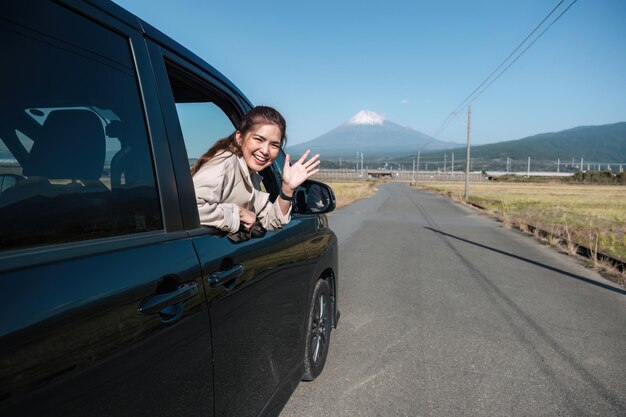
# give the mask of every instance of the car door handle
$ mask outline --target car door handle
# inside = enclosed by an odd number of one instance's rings
[[[187,301],[197,295],[198,291],[197,283],[193,282],[183,284],[178,290],[161,294],[155,294],[143,300],[139,306],[138,311],[143,314],[155,314],[160,312],[169,306],[175,305]]]
[[[224,285],[233,280],[239,277],[243,274],[244,270],[244,265],[238,264],[229,269],[225,271],[220,271],[213,274],[207,279],[211,287],[214,288]]]

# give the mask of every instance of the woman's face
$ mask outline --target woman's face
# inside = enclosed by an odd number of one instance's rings
[[[258,172],[271,165],[278,155],[281,145],[281,131],[275,124],[258,124],[244,134],[238,131],[236,134],[236,139],[242,150],[243,157],[250,171]]]

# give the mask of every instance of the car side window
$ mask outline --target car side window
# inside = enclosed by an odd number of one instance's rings
[[[176,65],[166,61],[166,67],[176,107],[178,118],[182,131],[190,167],[218,140],[228,136],[236,129],[236,113],[234,107],[216,87],[209,86],[205,82],[201,82],[192,75],[187,73]],[[270,183],[274,180],[272,172],[263,173],[264,180],[261,186],[262,191],[274,190]]]
[[[231,134],[235,128],[224,112],[213,102],[191,103],[178,102],[176,105],[176,110],[185,141],[185,145],[190,165],[196,162],[217,140],[225,137]]]
[[[237,115],[233,105],[228,103],[224,95],[215,87],[210,85],[205,81],[165,59],[165,65],[172,94],[175,104],[179,123],[182,131],[190,166],[218,140],[231,134],[235,129]]]
[[[222,110],[214,102],[196,102],[192,103],[176,102],[176,108],[182,130],[190,165],[194,163],[201,156],[218,140],[231,134],[235,129],[233,124]]]
[[[22,64],[3,66],[3,93],[0,97],[3,111],[0,117],[0,250],[6,250],[86,240],[163,229],[163,224],[153,165],[137,78],[128,39],[95,24],[80,16],[55,4],[47,4],[37,13],[16,11],[13,20],[0,19],[0,44],[7,62],[18,62]],[[63,18],[64,25],[51,25],[46,20],[48,12]]]

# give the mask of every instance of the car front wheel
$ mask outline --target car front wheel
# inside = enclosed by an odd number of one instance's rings
[[[305,369],[305,373],[302,379],[306,381],[312,381],[322,372],[326,359],[329,347],[331,328],[331,303],[329,283],[321,278],[316,284],[314,291],[309,313],[304,363]]]

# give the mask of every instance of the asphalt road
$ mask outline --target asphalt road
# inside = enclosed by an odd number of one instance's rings
[[[626,416],[626,293],[570,258],[512,230],[502,229],[500,225],[442,197],[409,189],[405,184],[391,183],[380,186],[377,195],[330,214],[330,221],[340,240],[340,307],[342,314],[338,328],[333,332],[325,370],[316,381],[300,384],[280,416]]]

